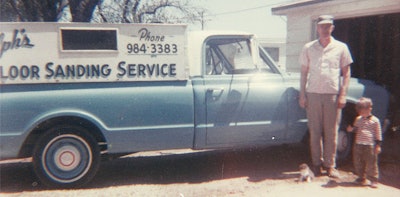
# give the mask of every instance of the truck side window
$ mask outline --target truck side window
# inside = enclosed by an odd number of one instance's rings
[[[102,29],[60,29],[61,39],[61,45],[62,43],[61,49],[65,51],[82,50],[91,50],[89,51],[98,50],[118,50],[117,45],[117,30],[112,29],[108,30]]]
[[[206,73],[209,75],[232,74],[232,73],[239,74],[243,74],[256,71],[257,67],[253,61],[251,52],[250,41],[247,39],[233,39],[229,38],[225,39],[217,38],[208,41],[206,47]]]
[[[274,65],[274,64],[271,57],[270,57],[264,49],[260,47],[259,50],[259,61],[258,65],[259,65],[260,72],[271,73],[279,73],[279,72]]]
[[[209,45],[207,46],[206,47],[206,74],[209,75],[216,75],[227,74],[231,73],[229,67],[230,67],[229,63],[224,57],[224,56],[218,48],[218,46],[213,45]]]

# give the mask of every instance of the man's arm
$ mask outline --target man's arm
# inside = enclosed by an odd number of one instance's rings
[[[306,91],[305,92],[307,82],[309,67],[304,65],[302,65],[301,68],[300,86],[300,88],[299,103],[300,107],[305,108],[307,107]]]
[[[342,79],[342,84],[339,91],[338,102],[338,108],[344,108],[346,103],[346,97],[349,85],[351,74],[351,72],[350,65],[346,65],[348,66],[345,66],[341,69],[343,80]]]

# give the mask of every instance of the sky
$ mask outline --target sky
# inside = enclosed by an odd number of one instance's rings
[[[244,31],[254,33],[259,37],[270,38],[286,38],[286,17],[280,16],[272,15],[271,10],[272,7],[294,1],[292,0],[220,0],[197,0],[197,4],[207,9],[209,14],[204,16],[205,20],[204,30],[231,30]],[[201,30],[201,25],[199,24],[188,26],[192,30]]]
[[[256,34],[260,38],[275,38],[286,39],[286,17],[280,16],[272,15],[271,10],[272,7],[295,1],[297,0],[190,0],[190,3],[196,6],[202,7],[208,10],[205,16],[204,30],[224,30],[243,31]],[[202,28],[201,23],[195,24],[188,24],[188,30],[201,30]],[[60,21],[70,21],[69,15],[65,15]],[[65,13],[70,13],[67,9]]]

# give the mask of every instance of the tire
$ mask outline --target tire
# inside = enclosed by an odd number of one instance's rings
[[[344,130],[346,129],[341,128],[338,133],[337,150],[336,159],[338,164],[343,164],[351,160],[352,153],[353,139],[353,135],[351,134]]]
[[[65,125],[63,126],[57,126],[46,131],[40,138],[34,149],[33,156],[33,164],[34,170],[41,183],[49,187],[64,188],[70,188],[79,187],[89,182],[95,176],[100,164],[100,150],[95,139],[90,135],[89,135],[87,130],[78,126],[73,126]]]
[[[336,159],[338,164],[344,164],[350,161],[351,161],[352,155],[352,150],[354,138],[354,134],[346,131],[348,125],[352,125],[354,121],[357,116],[357,111],[356,113],[355,105],[350,103],[347,103],[345,108],[342,110],[342,114],[340,127],[338,132],[337,151]]]

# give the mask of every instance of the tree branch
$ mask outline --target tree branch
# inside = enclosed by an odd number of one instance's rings
[[[15,12],[16,14],[17,12],[18,19],[21,21],[27,21],[25,17],[23,17],[22,13],[21,13],[19,8],[18,10],[17,4],[17,0],[10,0],[10,3],[13,8],[13,9]]]

